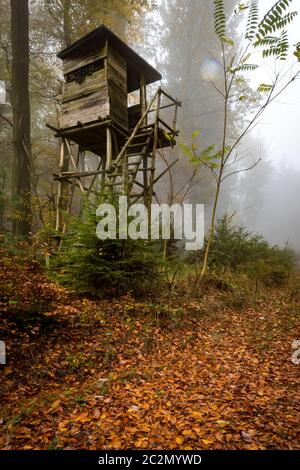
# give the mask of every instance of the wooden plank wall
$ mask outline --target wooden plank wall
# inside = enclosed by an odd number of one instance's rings
[[[107,56],[107,46],[105,45],[106,46],[100,48],[99,50],[95,52],[95,50],[81,57],[70,59],[64,59],[63,66],[63,71],[64,75],[65,75],[79,68],[83,67],[100,59],[108,57]]]
[[[106,57],[104,62],[105,68],[94,72],[90,75],[87,75],[82,83],[78,83],[74,81],[64,84],[62,106],[62,128],[66,128],[76,126],[79,122],[83,124],[102,118],[104,119],[108,116],[115,122],[128,129],[127,90],[127,62],[115,51],[110,46],[106,46],[98,52],[74,59],[68,59],[64,61],[64,74],[67,74]]]
[[[104,119],[108,116],[110,111],[108,95],[108,89],[106,86],[106,92],[94,92],[90,94],[80,98],[69,101],[62,105],[62,127],[64,128],[76,126],[79,122],[83,124],[91,122],[96,120],[100,118]]]
[[[108,84],[110,108],[110,118],[128,130],[128,121],[127,98],[127,63],[112,47],[108,46],[107,63],[107,70]]]
[[[101,118],[105,119],[110,114],[107,73],[107,69],[104,68],[84,77],[85,79],[81,84],[74,81],[70,83],[65,83],[63,89],[62,112],[62,128],[66,128],[75,126],[79,123],[85,124]],[[88,56],[65,60],[63,68],[65,76],[67,74],[106,57],[107,51],[106,46],[96,53],[90,53]]]
[[[83,83],[78,83],[74,81],[70,83],[65,83],[63,89],[63,102],[65,103],[71,100],[76,99],[80,97],[83,97],[97,91],[101,91],[105,92],[105,86],[107,89],[107,71],[105,68],[95,72],[91,75],[87,76],[86,77]]]

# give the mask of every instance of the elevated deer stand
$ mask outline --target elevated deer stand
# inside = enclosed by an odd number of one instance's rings
[[[59,130],[47,125],[56,131],[56,135],[60,140],[60,155],[59,172],[55,177],[58,183],[56,230],[65,233],[67,229],[68,215],[71,211],[76,188],[88,196],[94,193],[104,196],[111,192],[121,195],[126,195],[132,204],[142,199],[149,209],[154,193],[154,185],[168,170],[156,176],[156,158],[158,149],[175,145],[177,112],[181,103],[174,99],[160,88],[154,94],[153,98],[147,103],[147,86],[161,79],[161,75],[142,58],[105,26],[101,26],[59,53],[58,57],[62,59],[65,81],[61,98],[61,121]],[[130,100],[130,93],[139,91],[139,104],[128,107]],[[162,118],[162,110],[167,110],[169,116],[173,108],[171,123]],[[94,167],[91,167],[91,155],[94,155]]]

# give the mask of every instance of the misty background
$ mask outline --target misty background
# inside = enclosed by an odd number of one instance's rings
[[[30,2],[31,49],[30,54],[30,91],[33,159],[34,163],[34,189],[40,216],[47,222],[46,210],[55,210],[56,187],[52,176],[58,169],[58,143],[51,130],[45,128],[45,122],[57,123],[59,109],[57,101],[62,81],[62,64],[55,56],[64,46],[66,39],[74,41],[102,23],[106,24],[159,70],[163,76],[162,85],[175,97],[182,101],[178,125],[180,132],[177,142],[191,145],[193,141],[193,131],[198,131],[197,143],[199,150],[219,143],[222,127],[222,102],[208,78],[218,84],[219,78],[218,60],[220,56],[220,45],[214,33],[213,18],[214,0],[160,0],[144,2],[146,7],[141,9],[140,2],[126,2],[78,0],[67,1],[35,0]],[[299,81],[295,81],[280,99],[270,106],[252,133],[247,136],[239,150],[246,167],[261,158],[260,163],[252,170],[227,179],[223,187],[217,216],[234,214],[233,223],[245,225],[249,230],[261,233],[272,243],[282,246],[289,242],[300,252],[300,211],[299,207],[300,153],[299,125],[300,109],[300,92]],[[179,162],[170,174],[166,175],[158,187],[157,194],[160,201],[173,202],[192,202],[205,204],[208,223],[214,189],[214,182],[205,167],[195,169],[178,145],[172,152],[168,150],[162,152],[160,165],[162,169],[174,159],[179,158]],[[10,94],[10,13],[8,0],[0,0],[0,82],[7,84],[7,103],[0,105],[0,113],[6,118],[0,120],[0,186],[3,190],[4,206],[10,199],[12,150]],[[244,21],[233,13],[239,2],[235,0],[225,0],[226,11],[230,21],[230,35],[238,46]],[[249,110],[248,105],[242,102],[232,111],[230,117],[230,131],[234,134],[243,123]],[[260,68],[252,73],[248,83],[250,94],[270,71]],[[291,45],[300,40],[300,15],[288,27]],[[69,5],[70,24],[67,39],[63,11]],[[273,4],[273,0],[260,0],[259,5],[262,14]],[[294,0],[290,8],[300,11],[300,0]],[[6,217],[0,213],[0,221]]]
[[[260,158],[260,162],[254,169],[235,177],[231,177],[223,187],[221,201],[218,216],[235,214],[233,220],[237,224],[245,225],[249,230],[263,235],[273,244],[284,246],[287,242],[300,251],[300,142],[299,134],[300,112],[300,92],[299,81],[295,81],[278,100],[269,107],[254,130],[246,137],[239,149],[239,153],[245,158],[245,167]],[[179,126],[181,132],[178,142],[191,143],[191,133],[196,130],[201,130],[200,147],[205,147],[218,141],[222,119],[218,97],[212,86],[205,79],[205,69],[216,76],[212,78],[218,82],[218,71],[214,61],[218,59],[218,44],[214,35],[213,20],[213,2],[200,0],[160,0],[158,12],[149,15],[149,35],[146,27],[144,38],[149,50],[148,59],[164,74],[164,83],[173,94],[183,101],[183,107],[180,113]],[[206,222],[208,222],[211,205],[211,188],[213,183],[208,175],[202,167],[188,199],[206,204]],[[243,24],[235,21],[234,12],[238,2],[226,0],[227,14],[232,15],[231,34],[238,43]],[[274,69],[274,63],[270,60],[266,68],[262,67],[251,73],[251,85],[255,88],[260,83],[267,82],[270,69]],[[180,163],[174,171],[179,181],[183,182],[191,170],[187,169],[186,157],[180,155]],[[291,44],[299,43],[300,17],[299,15],[289,27],[289,35]],[[261,13],[266,11],[274,4],[272,0],[259,1]],[[300,12],[300,0],[295,0],[291,8]],[[256,63],[261,64],[260,58],[256,57]],[[235,115],[231,119],[239,120],[239,116]],[[140,45],[141,52],[146,48]],[[149,45],[149,36],[153,38]]]

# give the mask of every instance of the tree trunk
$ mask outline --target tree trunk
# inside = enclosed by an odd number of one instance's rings
[[[72,38],[71,17],[71,0],[65,0],[64,4],[63,13],[63,27],[64,47],[66,48],[70,46],[72,42]]]
[[[30,123],[29,80],[29,15],[28,0],[11,0],[11,31],[12,53],[12,81],[11,96],[13,111],[13,150],[14,154],[13,171],[12,194],[15,211],[13,226],[13,232],[16,237],[20,237],[28,239],[31,231],[31,172],[32,163],[31,156]]]

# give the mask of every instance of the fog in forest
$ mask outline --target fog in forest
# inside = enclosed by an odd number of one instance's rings
[[[31,3],[31,98],[32,143],[34,155],[36,191],[46,203],[43,207],[53,208],[55,204],[56,187],[51,176],[57,171],[59,150],[52,131],[45,128],[45,122],[56,123],[58,118],[57,98],[62,82],[62,63],[55,57],[67,40],[76,40],[103,22],[110,27],[159,70],[163,76],[162,85],[173,96],[183,101],[178,117],[178,126],[180,133],[175,150],[161,152],[161,169],[178,157],[180,162],[161,181],[157,191],[158,197],[166,202],[189,202],[206,204],[206,222],[209,223],[215,185],[209,172],[203,165],[196,170],[182,151],[180,144],[193,145],[193,134],[197,133],[197,152],[211,146],[220,146],[223,121],[223,108],[222,99],[214,87],[222,87],[222,71],[220,65],[220,43],[215,34],[213,20],[214,0],[155,0],[153,9],[130,8],[121,5],[112,12],[103,8],[104,2],[85,1],[85,9],[80,9],[80,2],[66,3],[72,5],[69,38],[65,34],[62,10],[63,3],[38,0]],[[251,133],[245,137],[238,149],[240,161],[239,170],[251,166],[260,159],[259,164],[249,171],[235,174],[224,182],[218,208],[218,216],[235,214],[233,220],[237,224],[244,224],[249,230],[261,233],[271,242],[282,245],[288,242],[300,251],[299,183],[300,179],[299,136],[300,96],[299,80],[295,81],[267,110]],[[270,81],[271,70],[275,65],[270,58],[265,68],[260,67],[253,72],[244,73],[249,101],[241,101],[231,109],[228,126],[229,134],[234,135],[246,122],[254,111],[249,104],[256,95],[257,84]],[[3,175],[5,198],[10,199],[12,144],[9,122],[2,119],[0,124],[2,161],[0,169]],[[1,10],[1,83],[9,82],[9,57],[6,53],[9,36],[10,19],[7,0],[2,0],[0,4]],[[239,3],[235,0],[225,0],[226,15],[230,20],[228,33],[235,42],[235,47],[239,47],[244,26],[243,15],[236,15],[235,11]],[[288,27],[291,46],[299,41],[300,15]],[[261,15],[273,4],[272,0],[261,0],[259,4]],[[2,105],[4,117],[11,120],[11,107],[8,103]],[[291,9],[300,11],[300,0],[293,0]],[[150,96],[156,88],[155,84],[148,87]],[[126,15],[133,15],[134,20],[127,21]],[[260,57],[254,57],[253,62],[260,63]],[[285,64],[286,70],[291,65]]]
[[[239,148],[239,153],[243,158],[245,167],[261,158],[259,164],[251,170],[229,178],[223,188],[218,213],[220,218],[225,212],[229,215],[235,214],[233,220],[237,224],[243,224],[251,231],[259,233],[266,237],[271,243],[284,246],[287,242],[300,251],[300,210],[299,205],[300,159],[299,123],[300,111],[300,96],[299,81],[296,80],[267,110],[255,128],[243,141]],[[179,142],[191,143],[192,131],[201,130],[199,145],[205,147],[218,141],[222,124],[221,103],[213,87],[204,74],[208,73],[217,84],[220,79],[218,68],[218,46],[213,31],[213,1],[160,0],[159,11],[149,16],[147,27],[144,32],[148,58],[164,75],[163,84],[183,102],[179,120],[180,133]],[[194,202],[206,203],[206,221],[211,209],[211,195],[212,181],[202,168],[187,197]],[[232,14],[232,28],[231,33],[237,44],[243,25],[235,20],[234,10],[238,2],[229,0],[225,3],[228,15]],[[254,88],[269,75],[275,64],[270,60],[266,68],[261,67],[251,74],[250,84]],[[179,163],[174,171],[178,179],[178,188],[189,172],[185,157],[181,154]],[[300,18],[298,15],[289,30],[291,44],[299,41]],[[245,110],[241,109],[240,114],[235,110],[232,117],[232,126],[242,118]],[[259,2],[261,11],[267,10],[273,2],[269,1]],[[296,0],[292,9],[300,11],[300,1]],[[142,45],[139,50],[145,52],[146,46]]]
[[[232,463],[232,450],[246,463],[274,458],[295,464],[297,454],[285,451],[300,450],[299,432],[300,300],[300,80],[300,0],[0,0],[0,423],[0,470],[2,450],[5,462],[24,464],[23,452],[35,463],[70,461],[83,466],[97,457],[97,464],[131,468],[140,463],[152,465],[189,464],[214,463],[215,454]]]

